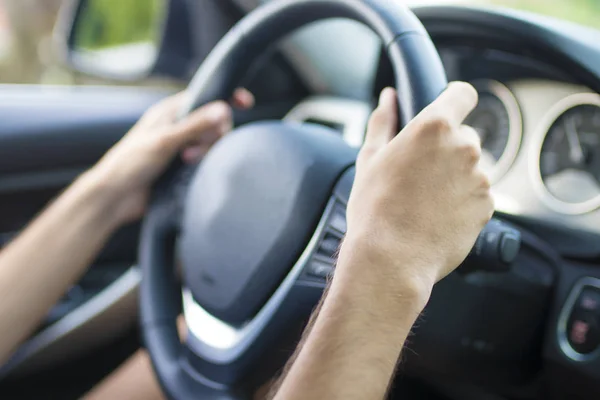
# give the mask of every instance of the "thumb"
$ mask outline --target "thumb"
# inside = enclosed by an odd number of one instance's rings
[[[361,158],[368,158],[375,153],[387,145],[397,133],[398,118],[397,111],[397,101],[396,90],[392,88],[386,88],[381,93],[378,106],[373,112],[369,121],[364,144],[361,150]]]
[[[217,101],[208,104],[199,108],[170,128],[171,130],[170,135],[174,146],[180,149],[187,145],[198,142],[202,142],[202,136],[207,132],[217,132],[222,135],[231,128],[232,122],[232,111],[229,105],[225,102],[221,101]]]

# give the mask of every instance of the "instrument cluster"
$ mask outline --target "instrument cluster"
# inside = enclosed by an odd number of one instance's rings
[[[556,214],[565,215],[584,215],[600,209],[600,95],[575,86],[555,100],[546,99],[547,106],[521,106],[519,99],[532,104],[532,98],[543,101],[543,92],[551,92],[555,83],[557,93],[565,89],[561,84],[550,81],[536,82],[544,89],[536,93],[536,85],[528,85],[528,81],[503,83],[490,79],[478,79],[471,82],[479,92],[479,105],[464,122],[476,130],[480,136],[482,144],[481,168],[488,174],[492,185],[502,181],[509,173],[513,188],[518,186],[534,192],[539,202]],[[527,159],[526,163],[513,166],[518,157]],[[513,93],[510,86],[519,88],[519,96]],[[509,194],[518,197],[514,189],[509,189]],[[528,124],[523,123],[529,118]]]

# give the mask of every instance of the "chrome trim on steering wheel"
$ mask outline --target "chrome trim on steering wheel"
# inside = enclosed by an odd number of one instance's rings
[[[283,119],[287,121],[304,122],[312,120],[316,122],[339,124],[343,127],[342,134],[345,142],[354,147],[361,147],[364,141],[367,126],[372,109],[367,102],[334,97],[322,96],[316,96],[301,102],[290,111]]]
[[[204,309],[194,300],[190,290],[186,288],[182,289],[183,311],[189,333],[187,341],[191,350],[203,359],[216,364],[229,364],[242,355],[261,333],[276,312],[302,272],[316,249],[327,224],[328,219],[334,208],[336,201],[333,196],[329,201],[315,231],[306,248],[274,294],[251,320],[247,321],[242,327],[234,327],[213,316]]]

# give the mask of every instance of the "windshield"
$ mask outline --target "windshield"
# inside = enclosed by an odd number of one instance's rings
[[[566,20],[600,29],[600,0],[406,0],[406,4],[413,5],[442,4],[454,4],[484,6],[498,6],[532,12]],[[237,0],[241,2],[251,4],[253,0]],[[257,0],[262,4],[273,0]]]
[[[497,6],[527,11],[566,20],[580,24],[600,29],[600,0],[434,0],[411,0],[406,3],[417,5],[422,4],[460,4],[464,5]]]
[[[367,28],[352,21],[336,20],[318,23],[301,30],[288,39],[288,57],[298,62],[295,64],[306,70],[304,75],[310,77],[312,86],[318,88],[319,92],[360,99],[368,98],[371,94],[381,48],[379,38]],[[462,5],[480,7],[502,7],[517,10],[521,10],[558,18],[600,29],[600,0],[385,0],[389,1],[398,1],[412,6],[435,5]],[[236,0],[240,4],[250,10],[261,3],[266,3],[278,0]],[[346,84],[349,80],[356,83],[352,85]],[[302,59],[297,55],[302,53]]]

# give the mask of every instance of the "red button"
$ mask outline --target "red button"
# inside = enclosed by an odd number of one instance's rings
[[[584,321],[580,320],[573,321],[570,334],[570,339],[572,343],[580,345],[587,343],[587,337],[590,327],[588,323]]]
[[[584,313],[573,314],[568,324],[567,330],[568,340],[572,348],[577,352],[581,354],[588,354],[596,350],[600,344],[600,330],[594,314],[584,312]]]

